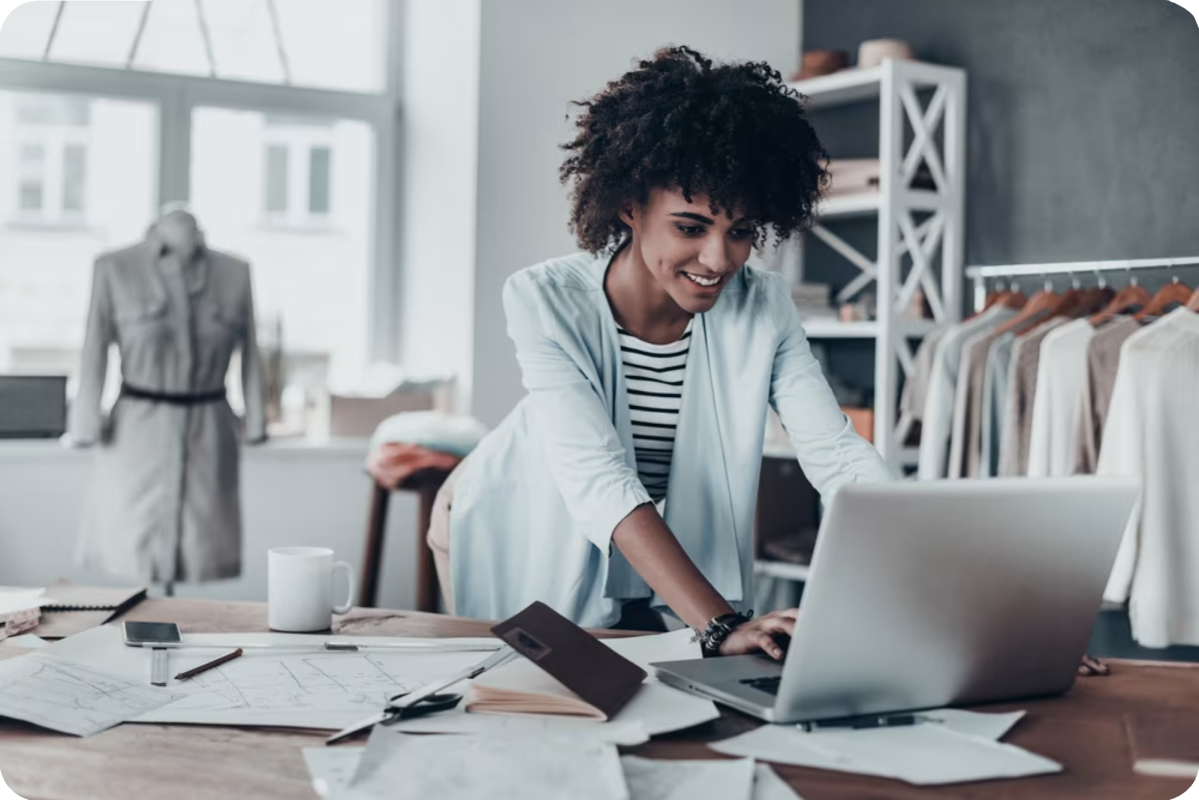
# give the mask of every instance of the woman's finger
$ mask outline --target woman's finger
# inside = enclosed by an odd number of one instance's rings
[[[776,660],[780,660],[783,655],[783,651],[773,639],[768,634],[760,632],[755,632],[754,637],[754,641],[757,646]]]
[[[789,636],[793,634],[794,628],[796,623],[794,619],[781,617],[769,618],[771,617],[765,617],[758,621],[754,627],[758,630],[768,633],[783,633]]]
[[[791,608],[789,609],[782,609],[767,613],[758,619],[781,618],[796,620],[800,609],[796,608]]]

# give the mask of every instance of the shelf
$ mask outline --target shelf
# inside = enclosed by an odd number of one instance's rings
[[[856,339],[877,338],[880,324],[876,321],[844,322],[834,319],[815,318],[803,320],[802,324],[809,339]],[[900,322],[899,329],[902,335],[912,338],[924,337],[939,325],[935,320],[905,320]]]
[[[850,68],[827,75],[790,83],[789,87],[809,98],[807,108],[827,107],[875,98],[879,97],[882,77],[882,65],[862,69]]]
[[[812,109],[829,107],[878,98],[881,93],[884,65],[892,59],[886,59],[883,64],[865,68],[850,67],[831,74],[789,83],[789,87],[808,98],[807,108]],[[951,74],[962,74],[959,68],[904,59],[893,60],[896,76],[910,81],[919,86],[931,85]]]
[[[808,580],[810,569],[808,565],[795,564],[781,561],[765,560],[755,560],[754,565],[755,575],[773,577],[802,582]]]
[[[877,213],[881,204],[881,195],[876,192],[835,196],[824,199],[817,205],[814,215],[817,220],[869,216]],[[919,211],[935,211],[943,205],[942,196],[935,191],[924,189],[901,191],[899,199],[899,207]]]

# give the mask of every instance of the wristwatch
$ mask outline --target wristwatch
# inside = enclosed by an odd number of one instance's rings
[[[696,630],[692,642],[700,642],[704,657],[718,654],[721,645],[735,629],[749,621],[753,614],[752,609],[746,614],[735,612],[722,615],[711,620],[703,631]]]

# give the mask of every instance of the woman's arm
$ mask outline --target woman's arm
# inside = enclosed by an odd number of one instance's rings
[[[684,623],[696,630],[704,630],[712,619],[733,612],[731,606],[711,585],[687,555],[652,503],[638,506],[613,531],[613,541],[634,568]],[[760,648],[777,659],[782,657],[782,650],[770,634],[791,635],[795,618],[794,609],[762,616],[738,627],[721,645],[720,652],[724,655],[750,653]]]
[[[732,610],[695,566],[653,506],[634,469],[626,463],[624,448],[595,388],[558,341],[559,330],[552,314],[543,307],[534,276],[519,272],[506,282],[503,297],[510,335],[515,343],[524,385],[529,392],[543,451],[569,511],[576,520],[582,521],[585,534],[605,554],[615,542],[633,568],[684,622],[702,631],[712,619]],[[722,654],[748,653],[760,647],[778,658],[782,652],[768,634],[790,632],[794,616],[773,614],[749,621],[724,640]]]
[[[858,435],[837,402],[804,333],[795,304],[775,276],[766,276],[777,285],[766,288],[770,295],[771,315],[780,329],[780,342],[774,358],[771,380],[770,401],[795,449],[805,475],[826,502],[838,488],[845,483],[894,480],[894,475],[875,447]]]

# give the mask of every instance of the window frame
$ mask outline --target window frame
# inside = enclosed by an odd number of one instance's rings
[[[255,111],[272,114],[357,120],[371,125],[374,131],[374,163],[376,172],[369,289],[367,301],[369,358],[383,362],[398,363],[400,348],[400,288],[398,226],[390,222],[398,219],[400,118],[401,54],[403,15],[394,4],[387,20],[385,92],[370,94],[114,68],[8,58],[0,58],[0,89],[107,97],[152,102],[158,110],[158,206],[190,199],[192,111],[201,106]],[[289,153],[289,162],[302,155],[307,175],[308,151]],[[303,212],[307,215],[308,184],[305,180]]]

